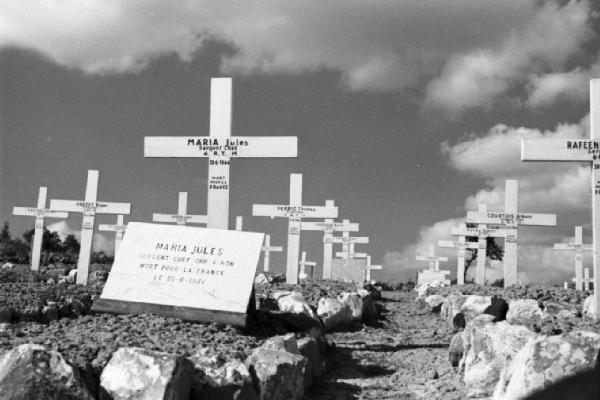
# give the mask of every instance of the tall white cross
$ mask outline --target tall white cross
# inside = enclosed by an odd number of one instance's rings
[[[594,288],[594,304],[597,318],[600,314],[600,290],[595,289],[600,287],[600,179],[600,79],[592,79],[590,83],[590,139],[575,138],[571,139],[534,139],[522,140],[521,147],[521,161],[568,161],[589,162],[592,168],[591,175],[592,211],[593,254]]]
[[[87,284],[92,247],[94,228],[95,214],[120,214],[129,215],[131,206],[130,203],[117,203],[101,202],[97,201],[97,190],[99,174],[98,170],[88,170],[85,196],[85,200],[61,200],[51,199],[50,206],[51,209],[60,211],[79,212],[83,213],[80,250],[77,269],[77,284]]]
[[[264,255],[263,260],[263,268],[264,272],[269,272],[270,266],[270,252],[279,252],[283,251],[281,246],[271,246],[270,242],[270,238],[271,238],[270,234],[266,234],[265,237],[264,245],[261,250],[262,250]]]
[[[287,249],[286,282],[289,284],[298,284],[298,266],[301,224],[303,218],[337,218],[338,212],[337,207],[317,206],[308,206],[302,205],[302,174],[290,174],[290,190],[289,205],[280,205],[258,204],[253,204],[253,216],[280,217],[288,218],[288,242]]]
[[[117,215],[117,224],[100,224],[98,228],[101,231],[114,231],[115,235],[114,256],[116,257],[119,248],[122,241],[123,236],[127,228],[127,224],[124,224],[124,215]]]
[[[365,281],[367,282],[371,282],[371,270],[381,270],[383,269],[382,265],[375,265],[371,264],[371,257],[370,255],[365,259],[367,259],[366,272]]]
[[[242,231],[243,229],[243,216],[236,216],[235,229],[237,231]]]
[[[496,225],[502,225],[506,232],[504,250],[504,287],[508,287],[517,283],[517,261],[518,239],[518,229],[519,225],[533,226],[556,226],[556,214],[538,214],[518,212],[518,180],[506,180],[505,187],[505,212],[491,212],[489,211],[485,214],[469,211],[467,215],[467,223],[480,223]]]
[[[452,231],[452,234],[458,236],[458,240],[454,241],[442,240],[438,240],[438,247],[445,248],[455,248],[457,251],[457,284],[461,285],[464,284],[464,275],[465,263],[466,249],[478,249],[478,242],[466,242],[467,232],[466,224],[459,224],[459,227]]]
[[[46,207],[47,187],[39,187],[37,207],[13,207],[13,215],[26,216],[35,216],[34,234],[31,251],[31,269],[35,271],[39,270],[43,238],[44,224],[44,220],[46,217],[51,218],[68,218],[69,214],[66,212],[60,212],[45,208]]]
[[[299,278],[303,280],[310,276],[311,279],[315,278],[314,277],[314,270],[316,266],[316,262],[308,261],[306,259],[306,252],[304,251],[303,250],[301,260],[299,261],[300,269]],[[308,275],[306,266],[311,267],[311,273],[309,274]]]
[[[590,283],[593,283],[594,285],[594,290],[595,292],[597,287],[593,278],[590,278],[590,272],[589,268],[585,268],[584,271],[584,277],[583,281],[584,285],[584,290],[589,291],[590,289]]]
[[[435,249],[434,245],[428,245],[428,253],[425,255],[419,255],[414,258],[418,261],[427,261],[429,264],[429,270],[439,272],[439,266],[441,261],[448,261],[448,257],[441,257],[435,255]]]
[[[205,215],[197,215],[187,214],[187,192],[179,192],[178,203],[178,209],[177,214],[171,214],[153,213],[153,222],[170,223],[176,223],[177,225],[196,224],[207,224],[209,218]]]
[[[254,158],[258,157],[283,158],[297,158],[297,137],[247,136],[231,136],[232,82],[231,78],[212,78],[211,83],[210,131],[209,136],[189,136],[145,137],[144,146],[144,157],[208,157],[208,200],[207,204],[208,228],[229,229],[229,174],[230,158]]]
[[[583,244],[582,235],[582,226],[575,226],[575,235],[574,239],[572,243],[558,243],[554,244],[554,250],[569,250],[575,252],[575,278],[572,280],[575,282],[577,290],[583,290],[583,251],[592,251],[592,246],[587,244]]]
[[[451,234],[455,236],[477,237],[477,259],[475,283],[484,286],[486,278],[486,270],[485,270],[487,251],[487,237],[500,237],[504,238],[506,235],[506,231],[496,226],[489,226],[485,223],[475,223],[476,227],[472,228],[467,227],[463,230],[462,228],[451,228]],[[479,204],[478,211],[480,215],[487,215],[487,204]]]

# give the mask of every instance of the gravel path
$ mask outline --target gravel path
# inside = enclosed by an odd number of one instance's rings
[[[463,386],[461,380],[448,361],[448,347],[453,331],[436,315],[420,309],[415,304],[413,295],[401,292],[384,292],[382,303],[385,319],[378,327],[366,327],[358,331],[335,333],[328,336],[336,345],[329,356],[330,369],[321,382],[315,384],[305,396],[305,400],[337,399],[463,399]]]

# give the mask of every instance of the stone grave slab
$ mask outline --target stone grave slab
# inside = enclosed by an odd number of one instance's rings
[[[446,285],[450,285],[450,280],[445,276],[450,274],[450,271],[446,270],[433,270],[427,269],[418,273],[417,280],[417,285],[427,284],[425,283],[431,284],[437,281],[443,282]]]
[[[264,235],[260,233],[181,226],[130,222],[102,294],[94,303],[92,310],[98,312],[129,313],[150,313],[193,321],[217,322],[245,327],[247,312]]]

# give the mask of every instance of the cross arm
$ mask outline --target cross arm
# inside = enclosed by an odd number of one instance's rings
[[[13,215],[24,216],[46,217],[53,218],[68,218],[69,215],[68,212],[59,211],[48,209],[39,209],[31,207],[13,207]]]
[[[121,214],[130,215],[131,203],[101,202],[89,202],[78,200],[62,200],[52,199],[50,203],[50,209],[58,211],[79,212],[86,212],[92,209],[94,213],[101,214]]]
[[[541,138],[537,139],[521,139],[521,161],[592,161],[593,151],[600,152],[600,142],[595,140],[585,139],[563,139]]]
[[[280,205],[258,204],[254,204],[252,210],[252,215],[255,216],[278,217],[322,218],[337,218],[338,214],[338,207],[316,206],[302,206]]]

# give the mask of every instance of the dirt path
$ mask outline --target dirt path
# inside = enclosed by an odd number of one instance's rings
[[[308,399],[463,399],[463,386],[460,379],[448,361],[448,346],[453,333],[441,319],[425,310],[418,309],[411,294],[386,291],[382,302],[384,319],[379,327],[366,327],[360,331],[352,332],[334,333],[329,336],[337,346],[329,355],[329,371],[320,382],[315,384],[304,397]]]

